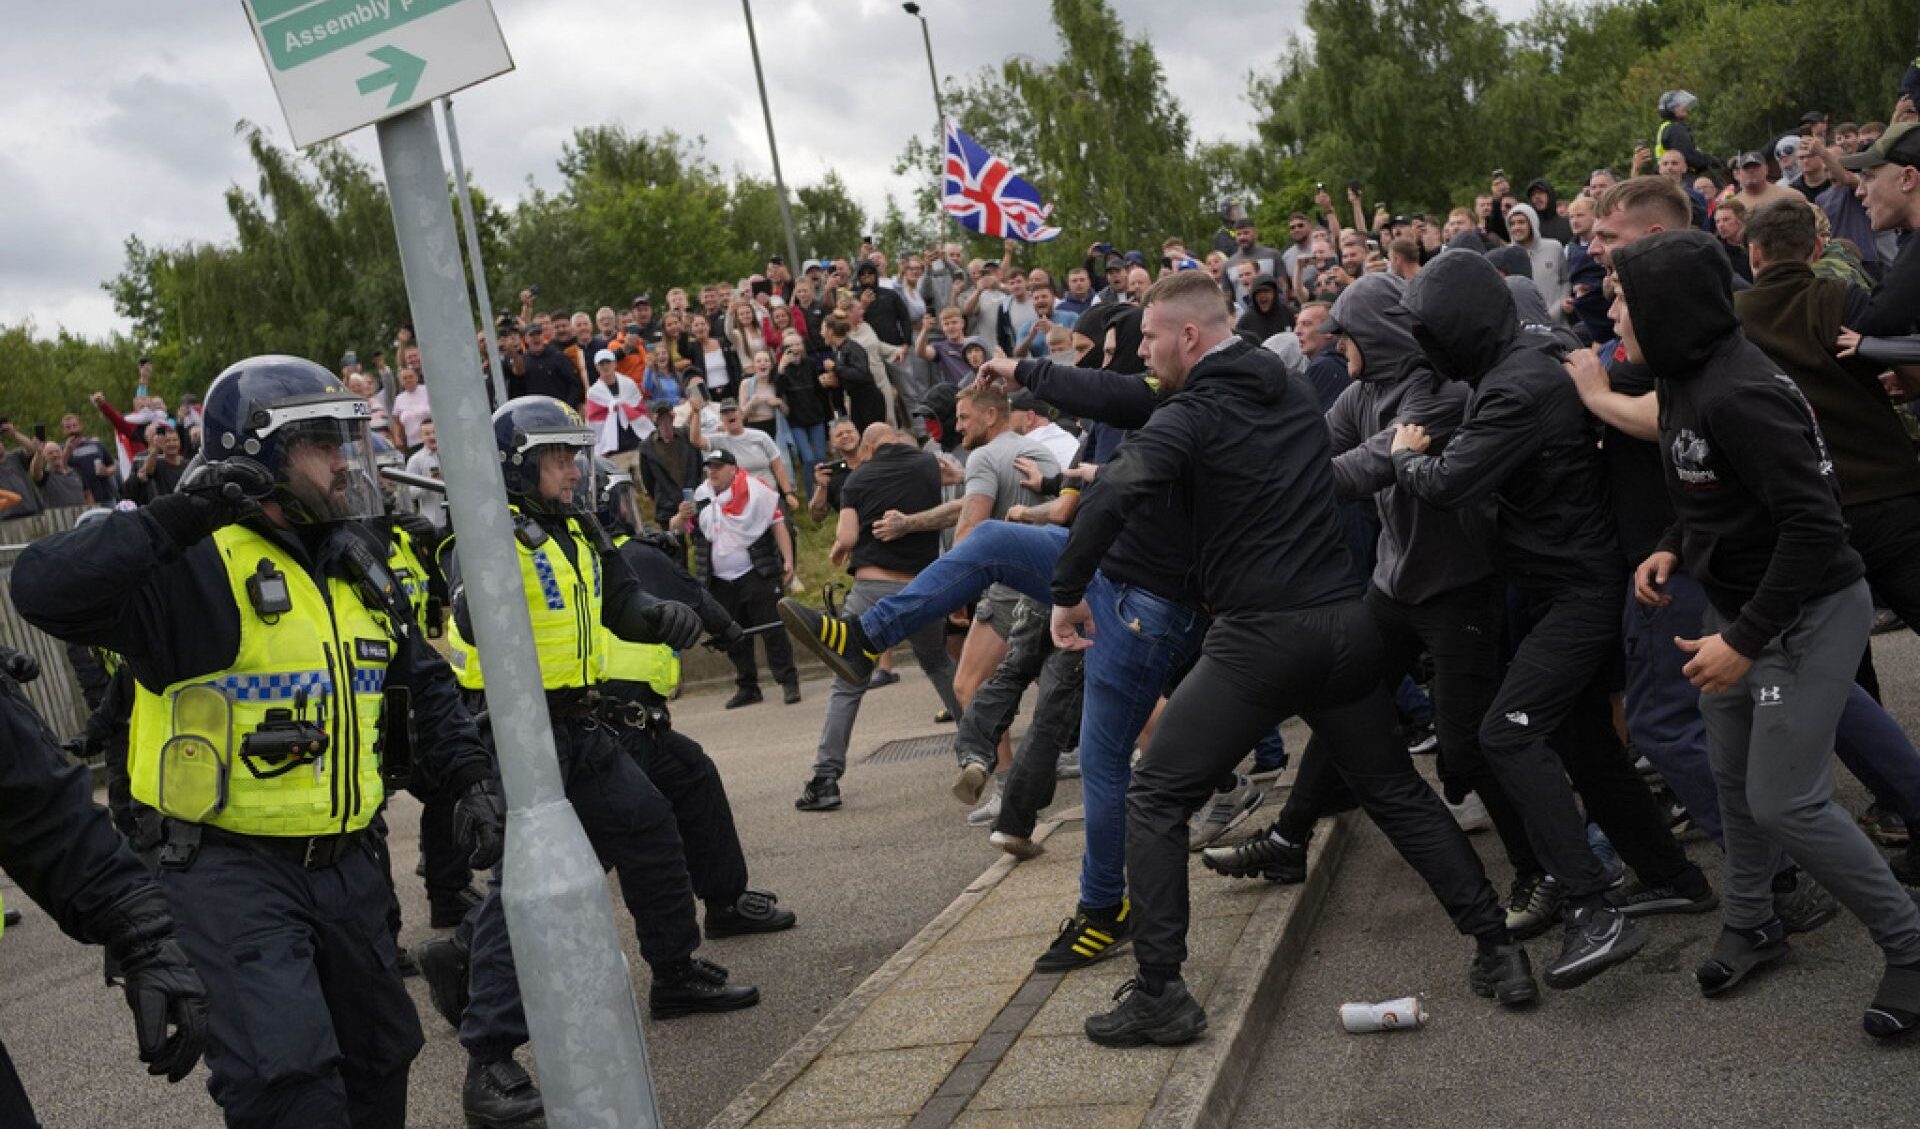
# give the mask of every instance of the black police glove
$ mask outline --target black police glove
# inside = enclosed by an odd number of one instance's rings
[[[393,524],[398,528],[405,530],[415,541],[419,551],[424,557],[431,558],[435,547],[439,544],[441,535],[431,521],[422,515],[409,513],[396,515],[393,519]]]
[[[745,633],[738,623],[730,620],[724,630],[716,633],[711,637],[710,642],[714,648],[724,651],[729,650],[746,638]]]
[[[642,542],[672,558],[677,562],[684,563],[685,546],[680,537],[665,530],[643,530],[635,534],[635,539]]]
[[[180,945],[166,901],[157,886],[147,884],[98,914],[88,923],[87,934],[106,946],[108,967],[116,969],[135,1019],[140,1060],[148,1065],[149,1074],[177,1082],[189,1074],[200,1057],[208,1034],[208,1009],[205,988]]]
[[[505,806],[496,781],[487,779],[474,783],[458,799],[453,814],[453,828],[456,840],[470,851],[469,864],[476,870],[490,869],[500,861],[504,848]]]
[[[257,511],[259,500],[268,497],[274,488],[274,477],[262,464],[242,456],[210,462],[197,455],[183,474],[174,492],[154,501],[146,510],[181,550],[186,549],[217,530]]]
[[[41,668],[38,662],[32,655],[6,647],[0,647],[0,672],[22,684],[31,682],[38,678],[41,672]]]
[[[686,605],[673,601],[661,600],[644,613],[644,631],[653,638],[649,641],[666,644],[676,650],[683,651],[697,645],[705,631],[697,613]]]

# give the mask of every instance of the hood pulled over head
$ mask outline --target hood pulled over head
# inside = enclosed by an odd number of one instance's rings
[[[1427,263],[1407,286],[1402,303],[1409,315],[1412,334],[1435,369],[1446,378],[1475,382],[1511,349],[1520,328],[1512,296],[1499,272],[1482,255],[1449,250]]]
[[[1384,380],[1399,374],[1406,359],[1421,351],[1413,335],[1410,317],[1403,304],[1407,285],[1396,276],[1381,271],[1365,274],[1342,292],[1331,309],[1331,328],[1352,340],[1360,351],[1363,367],[1361,379],[1365,381]]]
[[[1726,340],[1740,333],[1732,298],[1731,267],[1713,235],[1690,229],[1657,233],[1615,250],[1612,256],[1615,272],[1624,294],[1634,334],[1648,366],[1662,379],[1683,379],[1702,366]]]

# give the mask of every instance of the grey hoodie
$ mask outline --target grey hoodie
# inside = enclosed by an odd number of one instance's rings
[[[1372,583],[1394,600],[1417,604],[1489,577],[1493,573],[1489,551],[1492,530],[1486,508],[1471,506],[1449,511],[1425,503],[1396,483],[1390,450],[1394,424],[1402,422],[1425,425],[1439,450],[1462,419],[1471,390],[1463,383],[1440,378],[1415,343],[1401,300],[1405,285],[1393,275],[1370,272],[1341,294],[1333,308],[1333,320],[1359,349],[1364,366],[1359,380],[1348,386],[1326,415],[1337,496],[1343,501],[1373,496],[1381,524]]]

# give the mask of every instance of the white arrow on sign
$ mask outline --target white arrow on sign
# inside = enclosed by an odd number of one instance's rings
[[[513,63],[488,0],[242,0],[296,145],[306,147],[392,116],[513,69]]]

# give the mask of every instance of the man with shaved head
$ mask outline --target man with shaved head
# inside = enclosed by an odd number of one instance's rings
[[[1118,451],[1086,493],[1052,578],[1054,643],[1070,651],[1106,646],[1107,629],[1085,634],[1094,618],[1084,597],[1108,548],[1151,498],[1170,493],[1193,499],[1192,539],[1202,599],[1212,614],[1196,666],[1169,697],[1158,731],[1178,738],[1152,742],[1135,769],[1127,796],[1127,859],[1138,975],[1113,1010],[1086,1020],[1086,1035],[1100,1045],[1177,1045],[1201,1036],[1207,1015],[1179,977],[1187,955],[1189,818],[1213,794],[1215,782],[1283,718],[1299,713],[1314,731],[1312,755],[1330,756],[1360,803],[1435,892],[1461,930],[1481,943],[1472,970],[1474,988],[1513,1004],[1538,994],[1523,952],[1511,941],[1500,904],[1471,846],[1441,800],[1416,772],[1396,731],[1381,665],[1381,643],[1347,553],[1335,496],[1327,428],[1315,395],[1273,354],[1236,337],[1221,290],[1204,271],[1164,276],[1144,293],[1141,352],[1168,397]],[[1155,621],[1132,629],[1158,632],[1168,626]]]
[[[882,422],[874,422],[862,433],[860,462],[844,482],[831,560],[851,572],[854,581],[844,605],[847,614],[856,615],[882,598],[899,591],[940,554],[940,532],[911,533],[893,540],[881,540],[874,536],[873,524],[890,510],[913,514],[933,509],[943,503],[939,464],[934,455],[920,451],[911,437]],[[836,810],[842,803],[838,782],[845,771],[848,744],[867,685],[834,678],[813,774],[794,806],[804,811]],[[936,622],[908,638],[921,668],[953,717],[962,713],[953,690],[953,663],[946,650],[943,624]]]

